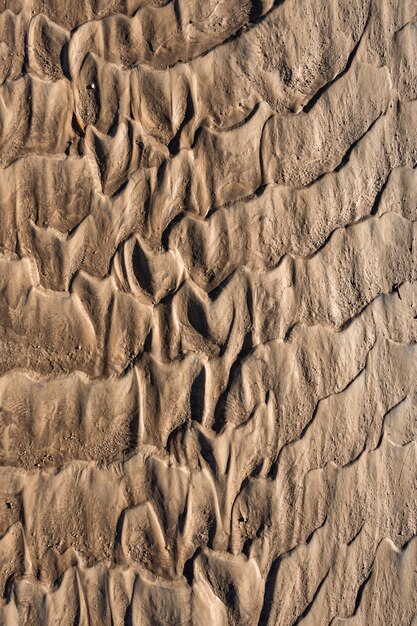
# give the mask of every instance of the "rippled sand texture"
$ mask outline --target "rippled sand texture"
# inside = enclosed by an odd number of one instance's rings
[[[416,271],[417,166],[417,0],[4,0],[0,0],[0,622],[1,626],[330,626],[417,626],[417,294]]]

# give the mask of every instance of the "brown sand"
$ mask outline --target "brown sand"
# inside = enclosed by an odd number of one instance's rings
[[[417,205],[417,0],[0,0],[0,624],[6,626],[296,626],[417,626],[417,347],[416,225]]]

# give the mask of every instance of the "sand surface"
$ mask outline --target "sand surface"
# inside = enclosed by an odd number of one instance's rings
[[[417,0],[0,0],[0,626],[417,626],[417,285],[416,281],[417,157]]]

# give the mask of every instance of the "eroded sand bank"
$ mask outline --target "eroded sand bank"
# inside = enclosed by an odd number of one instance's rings
[[[416,273],[417,166],[417,3],[409,0],[0,0],[0,624],[6,626],[257,626],[409,626],[417,624],[417,392],[417,296]]]

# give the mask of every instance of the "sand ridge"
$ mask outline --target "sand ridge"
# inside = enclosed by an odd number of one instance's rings
[[[417,592],[414,582],[417,554],[417,369],[416,214],[417,210],[417,5],[409,0],[227,0],[0,0],[0,626],[230,626],[369,626],[417,624]]]

